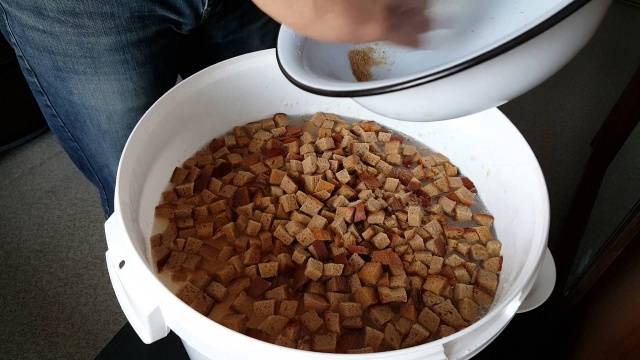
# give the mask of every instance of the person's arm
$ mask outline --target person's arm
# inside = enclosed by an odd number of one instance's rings
[[[354,42],[358,43],[371,41],[386,40],[405,45],[414,46],[418,45],[418,36],[427,30],[428,24],[425,14],[426,0],[253,0],[255,4],[267,14],[279,22],[306,36],[322,41],[335,42]]]

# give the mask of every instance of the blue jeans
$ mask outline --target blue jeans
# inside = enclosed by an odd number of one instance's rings
[[[130,133],[145,110],[159,97],[174,85],[178,75],[184,78],[211,64],[248,52],[269,48],[275,45],[278,25],[246,0],[0,0],[0,30],[13,47],[29,85],[50,127],[75,164],[98,189],[106,216],[113,212],[113,198],[117,168],[121,152]]]

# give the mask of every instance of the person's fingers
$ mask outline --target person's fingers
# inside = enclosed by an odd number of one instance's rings
[[[390,41],[404,45],[415,47],[419,45],[419,35],[429,30],[429,21],[427,17],[422,14],[414,14],[403,19],[398,19],[390,30],[388,37]]]
[[[406,46],[409,47],[418,47],[420,44],[418,35],[396,34],[392,34],[387,40],[393,43]]]

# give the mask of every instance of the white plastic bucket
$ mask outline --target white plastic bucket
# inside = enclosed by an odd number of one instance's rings
[[[302,357],[310,359],[421,359],[468,358],[484,348],[507,324],[519,309],[536,280],[545,258],[549,218],[548,197],[544,179],[535,157],[525,140],[503,114],[494,109],[459,119],[428,124],[396,121],[373,114],[349,99],[333,99],[305,93],[288,82],[279,71],[273,49],[246,55],[209,67],[182,82],[156,102],[142,118],[129,138],[121,159],[116,184],[115,211],[105,224],[108,246],[107,265],[115,292],[126,316],[143,341],[149,343],[164,337],[170,328],[180,337],[192,359],[296,359]],[[227,329],[193,310],[172,294],[156,277],[146,255],[147,244],[152,228],[155,207],[174,167],[217,136],[236,126],[281,112],[292,114],[309,114],[318,111],[332,112],[350,117],[375,120],[388,127],[406,133],[447,156],[474,182],[488,209],[496,218],[495,226],[498,237],[503,243],[504,264],[495,301],[488,314],[472,326],[440,340],[407,349],[374,354],[348,355],[303,352],[263,342]],[[535,307],[545,300],[555,280],[552,258],[546,257],[550,265],[533,301],[527,308]]]

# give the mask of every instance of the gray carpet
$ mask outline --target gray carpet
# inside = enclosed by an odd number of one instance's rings
[[[102,225],[104,220],[96,192],[65,155],[50,133],[7,154],[0,155],[0,237],[0,286],[3,290],[0,299],[0,359],[90,359],[108,342],[125,320],[117,304],[109,283],[104,260],[105,242]],[[630,75],[640,63],[640,10],[616,2],[593,41],[562,71],[539,87],[501,108],[524,134],[538,156],[546,176],[552,201],[552,237],[556,236],[566,212],[583,165],[589,153],[589,142],[619,95]],[[616,167],[637,166],[637,156],[625,156],[627,163],[616,162]]]
[[[2,289],[0,319],[0,359],[85,359],[94,357],[125,322],[109,283],[104,257],[106,246],[103,229],[104,219],[96,191],[74,166],[49,132],[28,144],[0,157],[0,203],[3,207],[0,217],[0,285]]]

